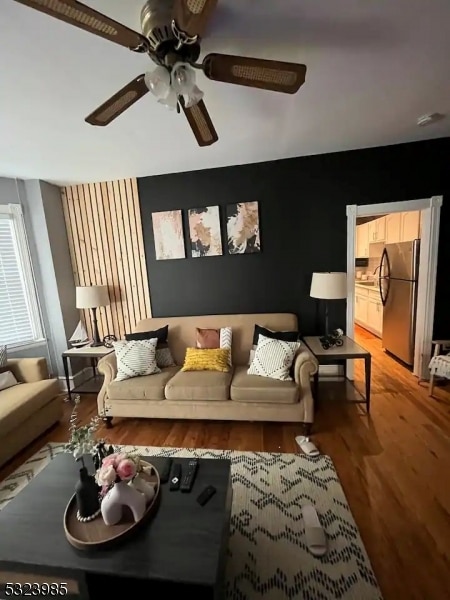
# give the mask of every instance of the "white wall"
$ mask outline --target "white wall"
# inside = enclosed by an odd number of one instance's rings
[[[75,289],[59,188],[38,180],[25,181],[0,178],[0,204],[18,203],[22,206],[42,316],[46,342],[39,346],[7,353],[12,357],[45,356],[49,362],[50,370],[54,376],[63,376],[63,368],[61,354],[67,347],[67,340],[73,332],[79,319],[79,313],[75,306]]]

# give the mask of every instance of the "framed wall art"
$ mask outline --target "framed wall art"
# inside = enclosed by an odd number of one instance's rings
[[[191,253],[193,257],[219,256],[223,254],[222,245],[219,206],[210,206],[208,207],[189,209],[188,213]]]
[[[172,210],[152,213],[152,218],[155,248],[156,260],[180,259],[186,257],[183,232],[182,217],[182,210]]]
[[[261,251],[259,218],[258,201],[238,203],[226,205],[228,251],[231,254],[257,253]]]

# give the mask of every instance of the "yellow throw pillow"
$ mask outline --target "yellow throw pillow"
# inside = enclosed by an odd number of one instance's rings
[[[210,371],[229,372],[229,367],[228,362],[230,349],[226,348],[203,349],[193,348],[187,348],[186,351],[185,360],[181,371]]]

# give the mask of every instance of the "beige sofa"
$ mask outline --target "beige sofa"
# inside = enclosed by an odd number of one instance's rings
[[[110,427],[112,417],[130,417],[298,422],[312,424],[314,415],[310,378],[319,369],[315,358],[304,345],[296,359],[294,367],[295,381],[288,382],[247,374],[255,323],[273,330],[297,330],[297,319],[294,314],[285,313],[222,315],[186,317],[154,318],[141,321],[136,328],[136,332],[150,331],[169,325],[169,346],[177,365],[183,365],[186,348],[195,346],[196,328],[211,328],[232,327],[232,358],[233,366],[229,373],[205,371],[195,372],[182,372],[180,366],[165,368],[158,374],[114,382],[117,371],[115,353],[102,358],[98,365],[99,371],[104,374],[104,384],[98,396],[98,412]]]
[[[59,421],[62,415],[62,399],[58,384],[56,379],[50,379],[45,358],[22,358],[8,360],[6,365],[0,368],[0,372],[11,371],[21,384],[0,391],[0,466],[6,462],[54,424]]]

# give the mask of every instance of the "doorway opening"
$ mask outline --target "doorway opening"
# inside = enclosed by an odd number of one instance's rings
[[[430,358],[433,329],[440,213],[442,196],[427,199],[371,205],[347,205],[347,336],[355,337],[355,324],[359,333],[363,332],[377,341],[387,354],[402,363],[421,379],[429,379],[428,365]],[[348,361],[347,371],[349,379],[353,379],[353,365]]]

